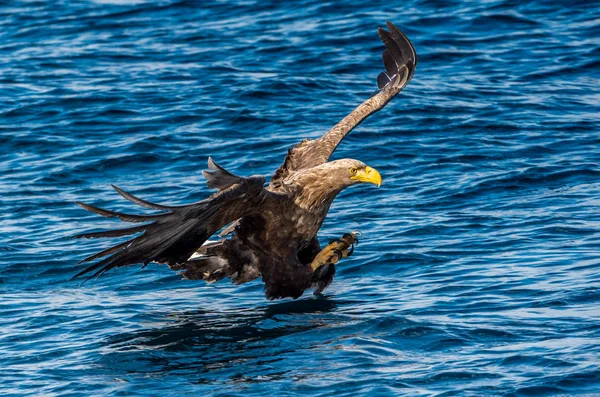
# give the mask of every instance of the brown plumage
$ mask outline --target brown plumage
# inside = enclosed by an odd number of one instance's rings
[[[376,78],[380,91],[360,105],[323,136],[314,140],[305,140],[289,150],[284,162],[265,188],[265,178],[260,176],[240,177],[225,170],[209,158],[209,171],[203,171],[208,187],[219,190],[206,199],[193,204],[178,206],[167,206],[148,202],[113,186],[116,191],[126,199],[146,208],[163,211],[157,215],[130,215],[102,209],[78,202],[85,209],[106,217],[115,217],[127,222],[140,222],[144,224],[129,228],[81,234],[75,237],[95,238],[137,235],[131,239],[81,260],[87,262],[104,258],[79,272],[75,277],[88,274],[90,278],[99,276],[112,268],[140,263],[145,265],[151,262],[163,263],[175,270],[181,270],[184,277],[212,282],[228,277],[237,284],[263,277],[267,298],[299,297],[307,288],[314,288],[316,293],[322,292],[331,282],[335,273],[335,263],[343,257],[350,255],[358,236],[353,232],[321,249],[317,238],[317,234],[335,197],[345,188],[358,183],[381,184],[381,177],[376,170],[357,160],[343,159],[329,162],[329,158],[345,136],[366,118],[382,108],[408,84],[414,73],[417,62],[416,52],[407,37],[388,21],[386,31],[380,28],[379,35],[386,47],[382,55],[385,71]],[[210,237],[228,225],[219,236],[225,238],[214,242],[206,242]]]

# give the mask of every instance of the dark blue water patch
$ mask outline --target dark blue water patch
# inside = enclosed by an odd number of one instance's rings
[[[16,2],[0,5],[0,264],[0,342],[3,395],[287,395],[353,396],[358,395],[489,396],[596,395],[600,389],[598,358],[600,351],[598,198],[600,193],[598,43],[600,8],[590,1],[495,1],[481,3],[422,0],[401,3],[246,2],[198,4],[186,1],[98,1],[60,3]],[[108,243],[69,239],[76,233],[113,227],[118,223],[91,216],[75,205],[75,200],[130,211],[135,210],[109,187],[112,183],[151,201],[182,205],[210,195],[201,174],[209,155],[235,173],[272,175],[289,148],[304,138],[317,138],[375,91],[382,47],[375,31],[389,19],[402,28],[416,45],[420,61],[412,83],[384,109],[360,125],[339,147],[334,158],[359,158],[382,172],[384,183],[380,189],[357,187],[342,193],[334,203],[320,236],[323,242],[357,228],[364,233],[354,255],[338,264],[336,279],[322,297],[305,296],[298,301],[266,302],[260,281],[239,286],[188,281],[160,265],[118,269],[87,285],[67,280],[83,265],[74,265]]]

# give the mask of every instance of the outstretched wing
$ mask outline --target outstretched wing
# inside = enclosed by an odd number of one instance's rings
[[[336,148],[345,136],[365,119],[382,108],[408,84],[414,75],[417,62],[417,54],[410,40],[395,26],[387,21],[387,27],[389,32],[379,27],[378,33],[386,48],[382,55],[385,71],[379,74],[377,81],[380,91],[357,107],[323,136],[314,140],[305,140],[290,149],[284,163],[276,172],[271,182],[272,186],[277,187],[293,171],[312,167],[327,162]]]
[[[229,173],[210,160],[209,165],[217,174],[211,174],[214,187],[221,187],[220,191],[206,199],[193,204],[181,206],[168,206],[156,204],[138,198],[114,186],[115,190],[125,198],[144,207],[164,211],[161,215],[129,215],[103,209],[88,204],[76,203],[87,210],[109,218],[115,217],[127,222],[143,222],[143,225],[122,229],[80,234],[75,238],[94,238],[117,237],[142,234],[86,258],[79,263],[88,262],[101,258],[105,258],[80,272],[73,278],[89,273],[89,278],[99,276],[112,268],[139,263],[146,265],[151,262],[165,263],[171,266],[184,262],[212,235],[222,227],[237,219],[260,209],[264,196],[270,194],[263,188],[265,177],[257,176],[242,178]]]

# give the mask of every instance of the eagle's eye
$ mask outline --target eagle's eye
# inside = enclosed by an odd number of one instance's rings
[[[350,173],[353,175],[357,173],[358,171],[359,170],[355,167],[351,167],[353,168],[350,168]]]

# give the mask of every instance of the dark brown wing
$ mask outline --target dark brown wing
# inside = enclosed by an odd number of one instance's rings
[[[331,129],[323,137],[313,140],[305,140],[290,149],[284,163],[276,172],[271,182],[271,186],[276,187],[280,186],[283,180],[293,171],[312,167],[327,162],[338,145],[347,134],[369,116],[382,108],[408,84],[414,74],[417,62],[417,54],[410,40],[395,26],[391,22],[386,22],[389,32],[379,27],[378,33],[386,48],[382,55],[384,65],[386,70],[378,76],[377,81],[380,91],[360,105]]]
[[[105,258],[79,272],[75,277],[93,272],[87,279],[98,276],[113,268],[140,263],[145,265],[151,262],[165,263],[171,266],[184,262],[212,235],[222,227],[239,218],[259,210],[265,196],[271,194],[263,189],[265,177],[255,176],[247,178],[236,177],[228,173],[216,184],[224,185],[236,178],[235,183],[227,186],[207,199],[193,204],[181,206],[163,206],[140,199],[116,187],[117,192],[130,201],[145,207],[166,211],[165,213],[154,215],[129,215],[107,210],[81,203],[77,203],[85,209],[106,217],[116,217],[127,222],[151,222],[130,228],[79,234],[75,238],[95,238],[127,236],[142,233],[142,234],[84,259],[80,263],[87,262],[100,258]]]

